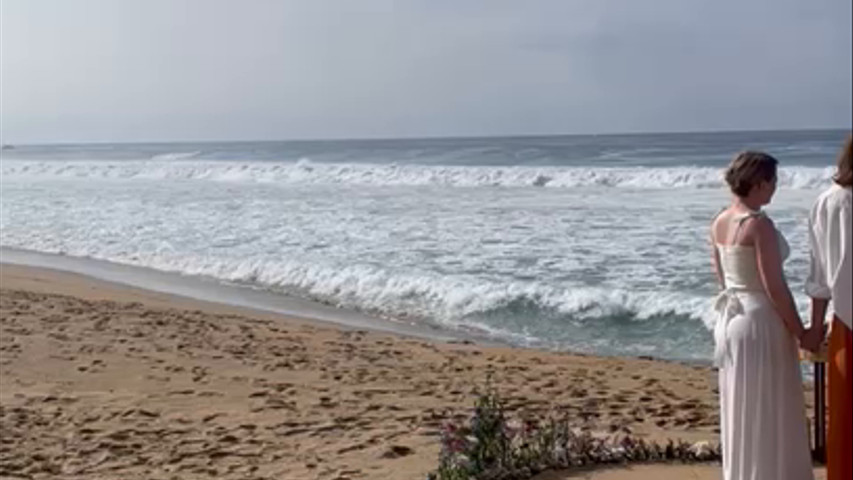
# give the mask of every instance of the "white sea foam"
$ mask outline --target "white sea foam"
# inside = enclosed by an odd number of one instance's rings
[[[716,289],[709,265],[706,241],[708,221],[728,200],[719,169],[687,166],[655,167],[541,167],[455,166],[311,162],[224,161],[178,158],[196,152],[176,150],[170,156],[149,160],[1,160],[2,201],[0,205],[0,246],[100,259],[265,288],[391,318],[474,331],[516,343],[600,352],[652,354],[678,358],[702,358],[710,355],[711,299]],[[831,169],[797,166],[781,168],[779,193],[768,210],[792,245],[792,258],[785,266],[798,301],[805,306],[800,287],[808,271],[806,221],[808,205],[829,181]]]
[[[388,186],[515,187],[537,187],[552,188],[597,187],[648,189],[673,188],[720,188],[723,184],[720,169],[697,167],[505,167],[483,166],[432,166],[401,164],[343,164],[315,163],[305,159],[291,163],[178,160],[199,152],[168,154],[149,161],[71,161],[65,162],[43,161],[2,161],[2,174],[7,177],[37,179],[85,178],[96,179],[139,179],[274,183],[279,184],[331,184]],[[830,181],[833,168],[797,167],[784,167],[779,172],[779,185],[783,188],[806,189],[820,188]]]
[[[471,317],[515,315],[563,317],[578,322],[592,321],[604,317],[621,317],[642,321],[658,316],[677,315],[701,320],[708,310],[709,300],[705,297],[673,292],[643,292],[620,289],[583,287],[561,288],[532,281],[495,282],[468,276],[441,276],[428,272],[402,273],[366,265],[337,266],[294,260],[272,260],[265,258],[238,259],[195,255],[176,256],[165,252],[139,252],[103,255],[96,245],[81,248],[59,249],[50,245],[21,245],[4,241],[5,246],[36,249],[44,252],[94,258],[188,275],[203,276],[225,281],[267,288],[317,300],[332,305],[359,310],[398,319],[428,319],[452,327],[463,328],[470,325]]]
[[[193,158],[198,156],[202,154],[202,151],[196,150],[197,151],[181,152],[171,152],[152,156],[151,159],[153,161],[168,161],[185,160]]]

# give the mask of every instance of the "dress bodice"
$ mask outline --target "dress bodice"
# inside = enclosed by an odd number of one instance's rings
[[[717,249],[719,253],[720,264],[726,288],[740,290],[762,290],[763,286],[760,279],[758,265],[754,247],[745,245],[729,245],[717,244]],[[790,248],[784,236],[777,230],[777,236],[779,243],[780,255],[784,263],[790,253]],[[745,220],[754,216],[763,215],[763,212],[751,212],[735,218],[739,229]]]

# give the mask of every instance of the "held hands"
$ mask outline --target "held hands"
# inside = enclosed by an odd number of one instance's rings
[[[824,339],[823,336],[823,330],[822,326],[817,325],[813,325],[808,328],[800,339],[800,344],[801,348],[813,353],[818,353],[821,348]]]

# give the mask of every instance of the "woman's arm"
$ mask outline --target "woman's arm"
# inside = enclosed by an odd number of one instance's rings
[[[712,260],[712,264],[715,275],[719,284],[723,288],[725,288],[725,284],[724,279],[720,265],[719,250],[716,245],[713,230],[713,225],[709,237],[709,242],[711,250]]]
[[[828,283],[826,270],[823,238],[819,238],[818,229],[824,230],[822,219],[820,216],[819,205],[816,204],[812,209],[809,218],[808,226],[810,255],[810,267],[805,289],[810,298],[828,300],[831,296],[831,289]]]
[[[776,309],[790,333],[798,339],[802,338],[805,330],[803,326],[791,293],[783,274],[782,267],[782,261],[779,246],[778,234],[771,220],[765,217],[758,217],[750,222],[756,252],[759,274],[766,293]]]
[[[802,347],[807,350],[817,352],[820,348],[825,336],[824,327],[824,323],[829,299],[811,298],[811,325],[802,339]]]
[[[809,331],[803,341],[803,348],[815,351],[819,349],[825,335],[824,330],[824,325],[827,308],[831,294],[831,290],[828,285],[824,261],[823,247],[816,231],[816,223],[820,221],[818,203],[811,209],[808,226],[810,250],[810,269],[805,288],[806,292],[811,298],[811,321]]]

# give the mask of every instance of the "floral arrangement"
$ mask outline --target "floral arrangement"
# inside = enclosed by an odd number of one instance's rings
[[[556,418],[552,417],[542,421],[525,420],[521,421],[508,419],[500,397],[488,383],[486,391],[478,396],[472,415],[466,424],[448,423],[444,425],[441,436],[441,449],[438,469],[428,475],[427,480],[526,480],[543,471],[551,469],[567,469],[604,464],[619,464],[637,462],[683,462],[687,463],[719,461],[721,457],[720,447],[703,442],[693,444],[681,441],[672,441],[662,444],[626,435],[596,436],[587,429],[574,427],[568,417]]]

